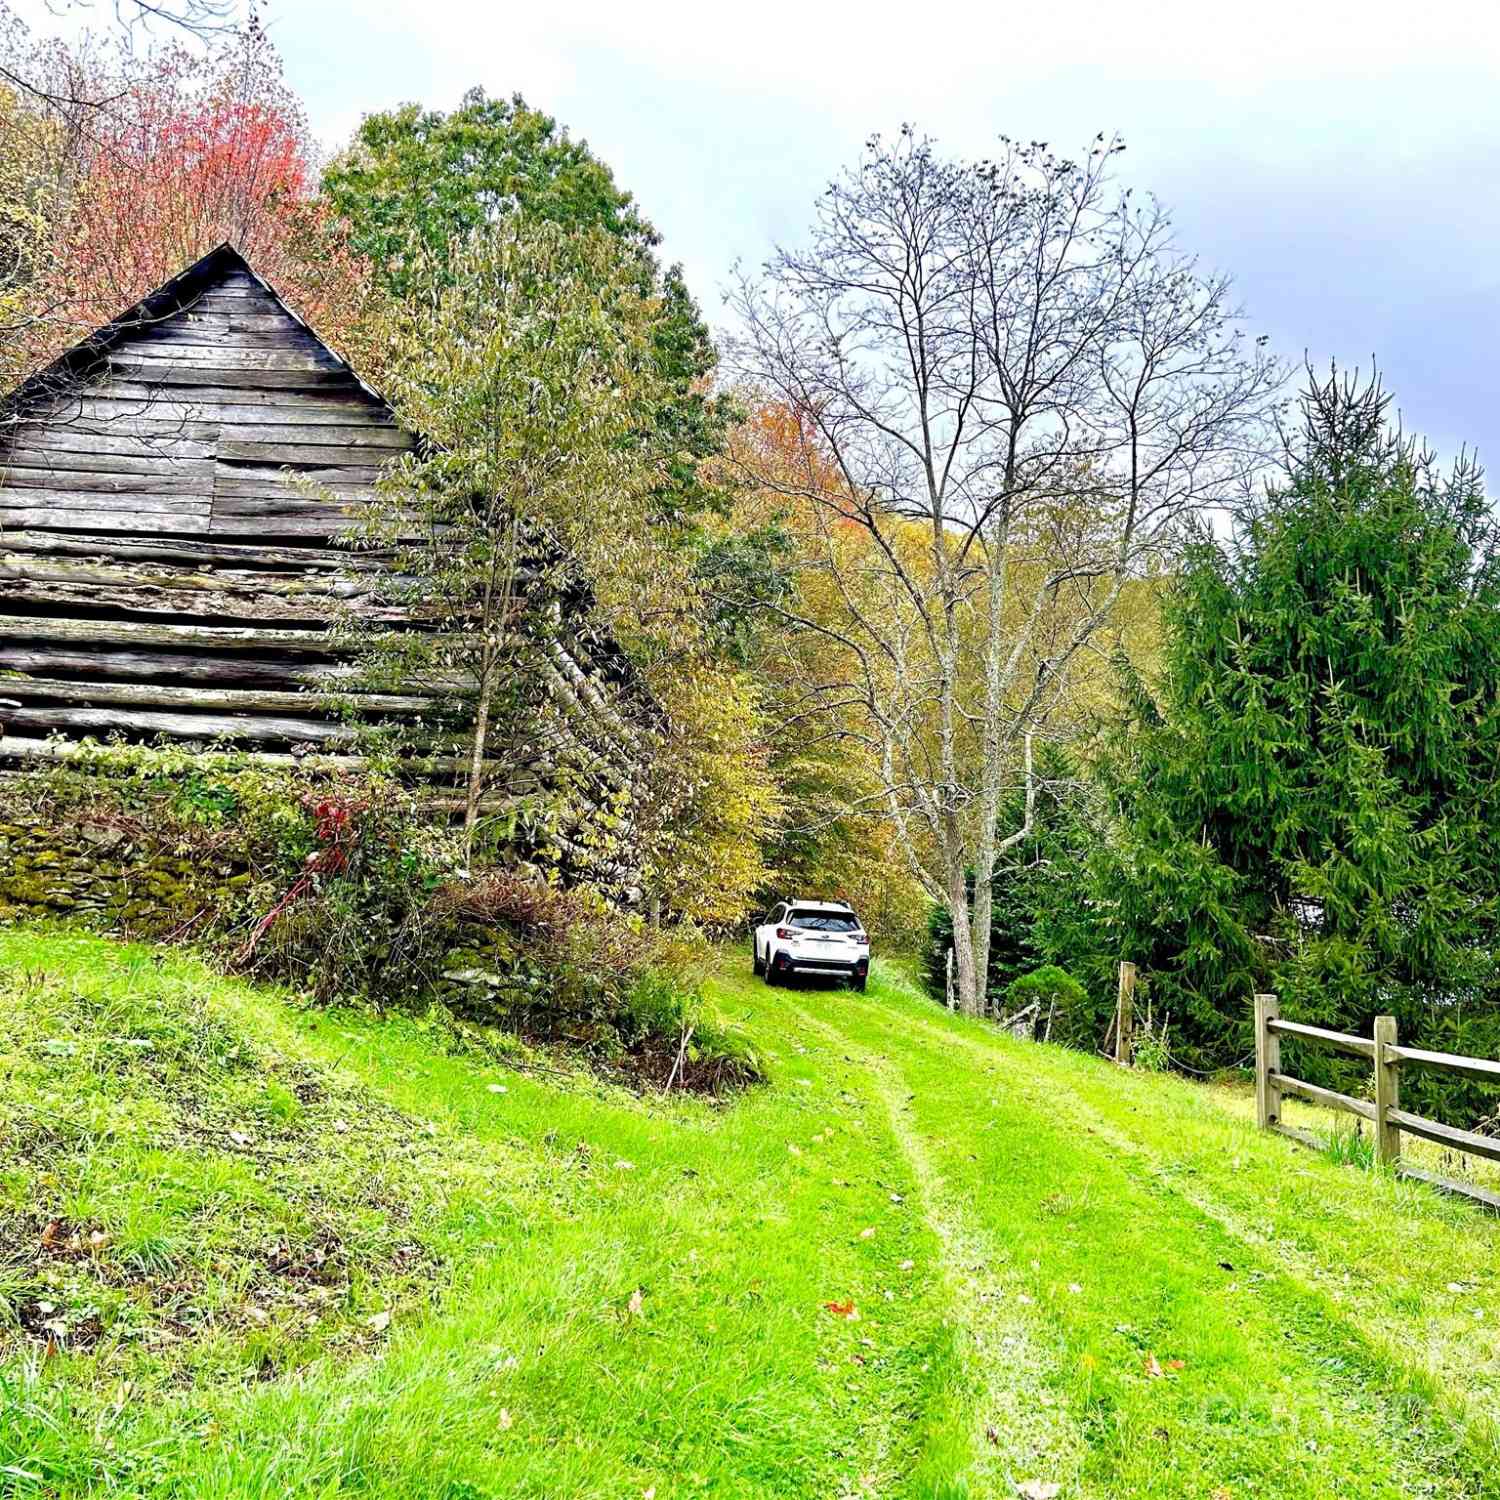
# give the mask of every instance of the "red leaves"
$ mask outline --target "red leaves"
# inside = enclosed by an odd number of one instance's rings
[[[320,877],[339,874],[346,870],[359,839],[359,815],[368,808],[367,802],[331,794],[317,799],[309,795],[303,799],[304,809],[311,813],[314,821],[314,834],[321,846],[307,856],[302,873],[277,903],[260,919],[237,958],[242,964],[251,956],[261,939],[281,915],[312,888]]]
[[[199,57],[182,48],[162,47],[141,58],[104,61],[79,53],[68,61],[84,75],[81,94],[110,100],[109,108],[93,111],[67,147],[72,184],[51,231],[54,269],[48,284],[38,288],[38,303],[47,309],[32,356],[38,363],[112,318],[224,240],[232,242],[320,333],[346,352],[370,297],[371,269],[350,247],[330,211],[316,200],[318,153],[300,102],[284,82],[276,51],[260,28],[252,24],[217,51]]]
[[[826,1311],[838,1318],[848,1321],[857,1321],[860,1316],[853,1298],[842,1301],[830,1301],[823,1304]]]

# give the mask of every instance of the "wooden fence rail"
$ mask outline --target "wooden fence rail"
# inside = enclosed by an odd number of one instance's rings
[[[1465,1074],[1500,1083],[1500,1062],[1400,1046],[1394,1017],[1376,1016],[1370,1039],[1282,1019],[1275,994],[1255,995],[1257,1125],[1316,1147],[1322,1144],[1307,1132],[1287,1126],[1281,1119],[1282,1099],[1288,1095],[1356,1115],[1372,1124],[1377,1159],[1399,1173],[1477,1200],[1500,1211],[1500,1194],[1421,1169],[1401,1160],[1401,1137],[1403,1132],[1451,1149],[1500,1162],[1500,1140],[1428,1119],[1399,1108],[1400,1071],[1403,1065],[1422,1066]],[[1281,1037],[1288,1037],[1368,1059],[1374,1069],[1374,1100],[1361,1099],[1296,1078],[1281,1070]]]

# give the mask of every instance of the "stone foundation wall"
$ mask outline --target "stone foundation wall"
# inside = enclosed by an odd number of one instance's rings
[[[143,837],[109,822],[82,820],[68,827],[0,817],[0,922],[49,919],[81,923],[100,930],[156,939],[177,931],[204,913],[219,916],[250,883],[250,874],[232,864],[209,865],[162,850]]]

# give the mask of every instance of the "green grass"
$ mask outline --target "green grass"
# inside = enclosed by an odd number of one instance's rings
[[[750,1038],[770,1080],[731,1102],[637,1096],[494,1037],[428,1020],[321,1011],[217,977],[191,960],[76,937],[0,933],[0,1495],[204,1497],[824,1497],[1139,1496],[1476,1496],[1500,1494],[1493,1413],[1500,1405],[1500,1224],[1465,1204],[1254,1131],[1231,1092],[1133,1073],[947,1016],[880,969],[866,994],[763,987],[734,952],[710,996],[718,1021]]]

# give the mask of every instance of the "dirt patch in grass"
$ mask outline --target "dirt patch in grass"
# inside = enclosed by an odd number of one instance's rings
[[[246,1033],[180,985],[148,984],[133,992],[64,984],[42,974],[0,974],[0,1253],[0,1360],[24,1347],[56,1354],[92,1352],[112,1366],[165,1358],[187,1377],[193,1368],[192,1349],[226,1332],[256,1335],[246,1346],[247,1375],[284,1370],[330,1349],[368,1346],[383,1332],[392,1311],[432,1301],[447,1277],[437,1226],[451,1194],[467,1184],[434,1132],[339,1075],[282,1053]]]

